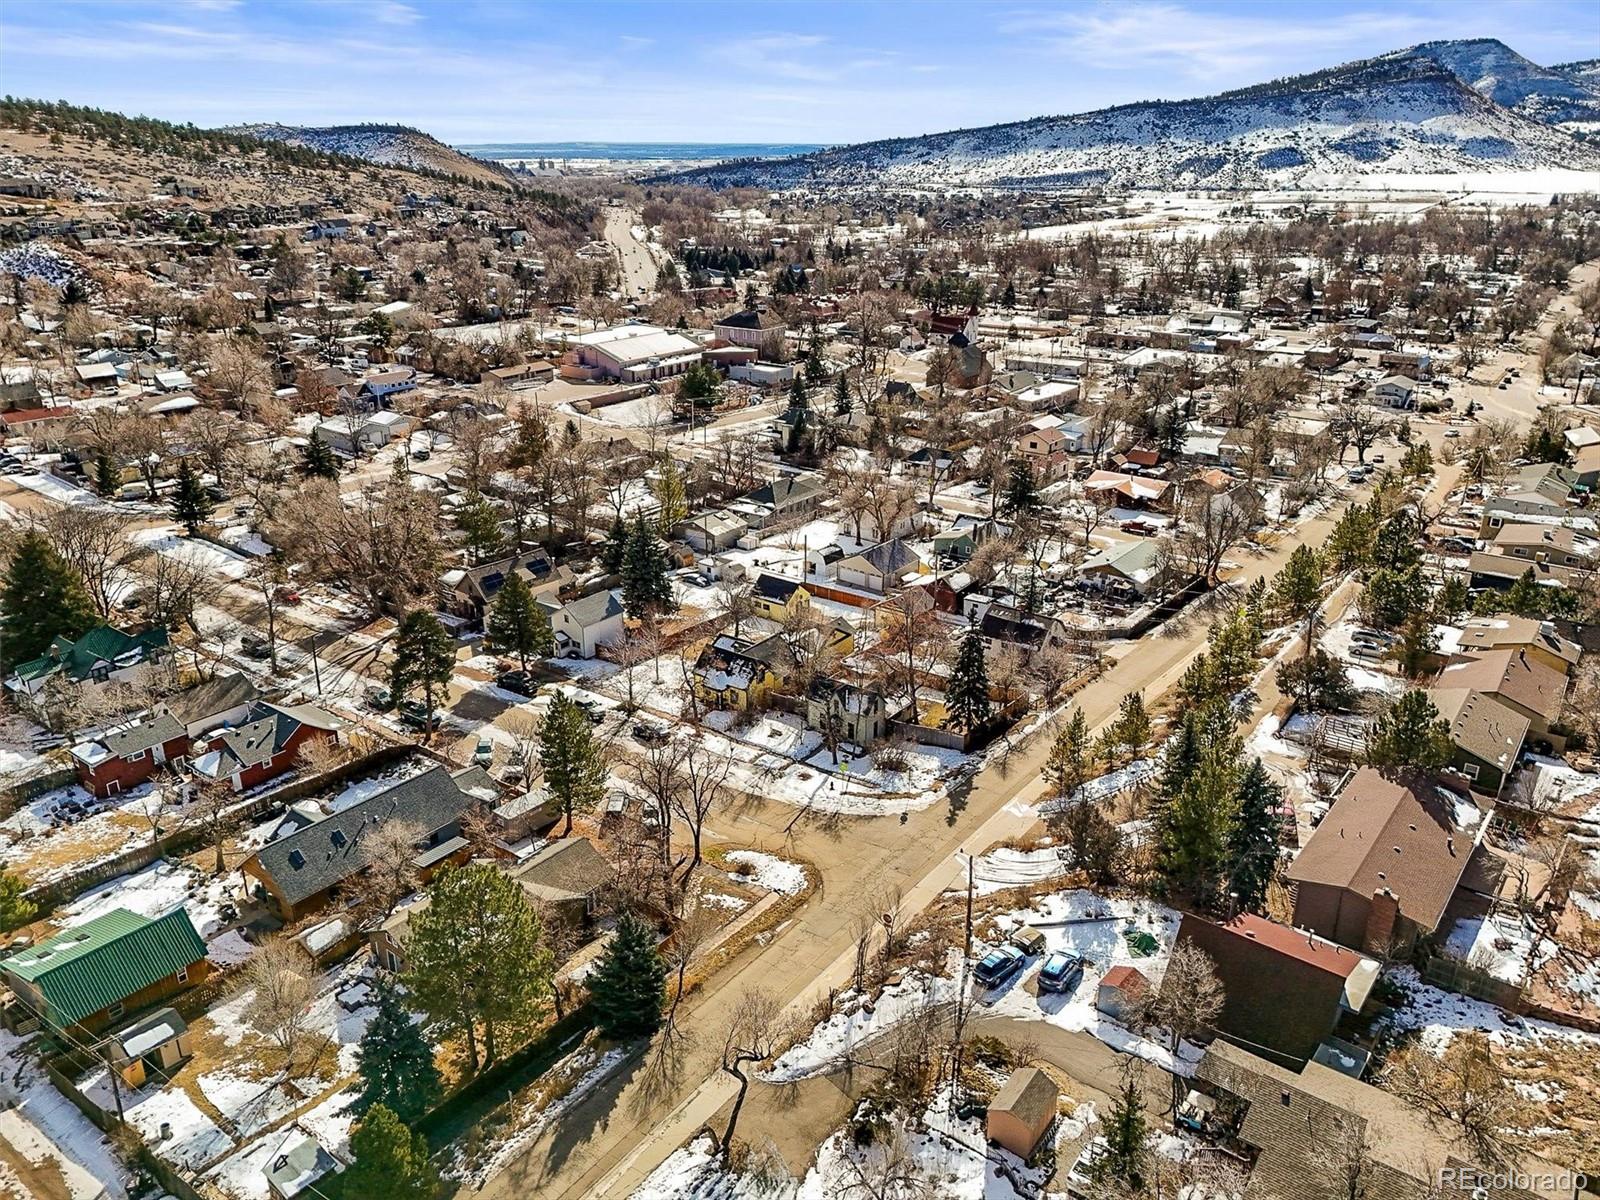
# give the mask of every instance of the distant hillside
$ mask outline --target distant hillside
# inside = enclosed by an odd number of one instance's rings
[[[344,157],[402,169],[436,172],[509,187],[511,180],[506,171],[497,165],[461,153],[423,132],[406,126],[370,124],[322,127],[299,127],[276,124],[257,124],[236,127],[232,130],[263,140],[298,146]]]
[[[1542,68],[1493,38],[1424,43],[1385,57],[1392,59],[1425,59],[1439,64],[1469,86],[1504,107],[1545,124],[1584,129],[1600,129],[1600,94],[1595,81],[1554,68]]]
[[[1137,103],[1075,116],[1059,116],[919,137],[866,143],[788,159],[730,163],[678,173],[672,179],[717,187],[740,186],[1064,187],[1253,189],[1302,186],[1311,180],[1376,175],[1600,169],[1600,153],[1546,120],[1580,118],[1600,96],[1566,74],[1546,71],[1497,43],[1437,43],[1197,100]],[[1515,102],[1515,109],[1495,98],[1496,92]]]
[[[1554,65],[1550,70],[1600,89],[1600,59],[1589,59]]]

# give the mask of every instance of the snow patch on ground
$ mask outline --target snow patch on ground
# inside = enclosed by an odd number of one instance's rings
[[[729,862],[747,868],[743,872],[730,876],[735,882],[786,895],[797,894],[805,889],[807,882],[806,871],[802,866],[768,854],[747,850],[729,852],[726,857]]]

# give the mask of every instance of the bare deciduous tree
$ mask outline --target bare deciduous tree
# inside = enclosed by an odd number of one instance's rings
[[[738,1081],[738,1091],[719,1145],[719,1152],[725,1163],[731,1152],[733,1138],[750,1083],[749,1068],[770,1060],[782,1047],[788,1033],[782,1003],[768,993],[754,989],[743,992],[730,1017],[720,1062],[720,1069]]]
[[[244,1013],[246,1021],[276,1044],[285,1057],[284,1072],[289,1073],[304,1034],[308,1007],[315,994],[315,965],[304,947],[284,935],[277,935],[266,939],[247,961],[244,971],[246,983],[254,994]]]

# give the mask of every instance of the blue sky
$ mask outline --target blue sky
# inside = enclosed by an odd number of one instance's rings
[[[1279,0],[1142,0],[1041,4],[1015,0],[915,3],[760,0],[636,3],[585,0],[515,3],[503,0],[0,0],[0,90],[209,125],[274,120],[297,125],[379,121],[413,124],[449,141],[855,141],[1079,111],[1143,99],[1189,97],[1319,68],[1431,39],[1492,36],[1541,63],[1600,56],[1600,20],[1594,0]]]

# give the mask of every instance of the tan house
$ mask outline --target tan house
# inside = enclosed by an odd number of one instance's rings
[[[1532,657],[1568,675],[1577,666],[1582,647],[1559,636],[1552,625],[1528,618],[1505,615],[1471,618],[1462,627],[1458,645],[1461,652],[1468,653],[1505,649],[1526,649]]]
[[[1551,726],[1558,721],[1564,702],[1568,680],[1565,672],[1550,665],[1524,649],[1507,648],[1453,657],[1446,663],[1435,683],[1437,689],[1472,689],[1494,697],[1528,719],[1530,738],[1549,742],[1558,754],[1564,747],[1564,739],[1551,732]]]

